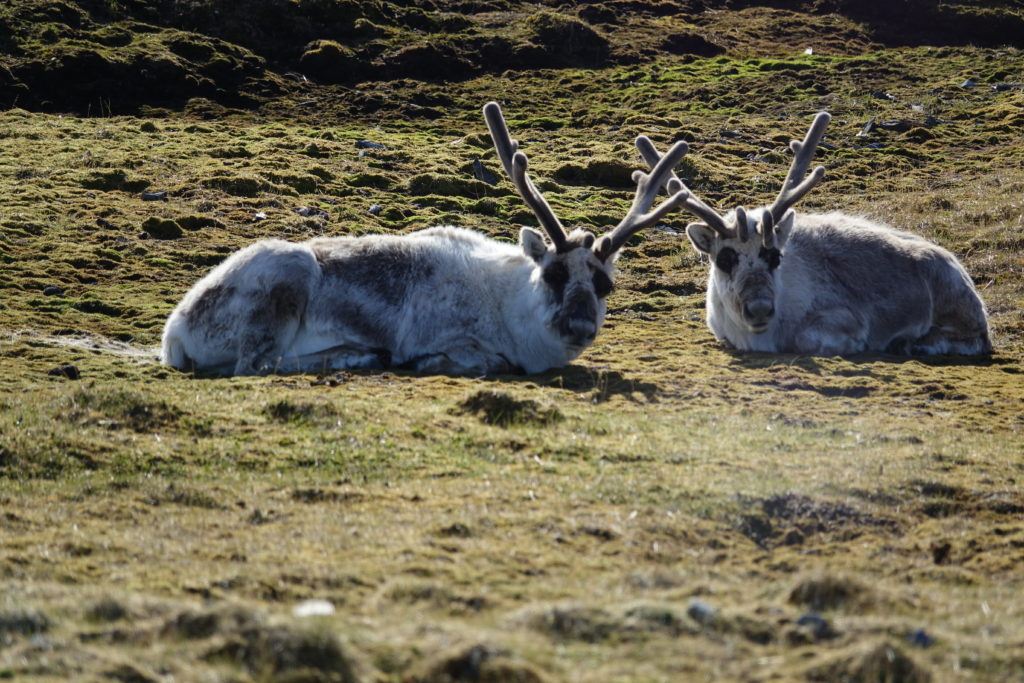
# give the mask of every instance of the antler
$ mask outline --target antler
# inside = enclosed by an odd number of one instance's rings
[[[775,221],[773,215],[770,211],[764,211],[761,216],[760,223],[760,230],[762,235],[763,245],[765,248],[770,249],[774,247],[774,229]]]
[[[619,250],[632,235],[644,228],[656,223],[689,197],[690,193],[674,175],[673,169],[688,151],[686,142],[679,141],[655,163],[650,173],[638,170],[633,173],[632,178],[637,184],[637,190],[632,204],[626,215],[617,226],[599,240],[595,249],[600,258],[604,259]],[[670,198],[649,212],[663,183],[668,189]],[[636,141],[637,148],[641,150],[644,144],[651,145],[650,140],[644,136],[639,136]]]
[[[670,194],[676,194],[680,188],[689,194],[682,205],[685,209],[699,218],[726,239],[736,237],[736,233],[730,229],[723,216],[718,213],[692,193],[672,171],[666,178],[664,184]],[[649,138],[642,136],[637,139],[637,147],[647,164],[653,168],[664,158]]]
[[[781,190],[769,210],[775,222],[780,221],[787,211],[821,181],[825,172],[825,166],[817,166],[810,175],[805,178],[812,158],[832,116],[825,112],[818,112],[803,141],[794,140],[789,144],[795,156]]]
[[[518,142],[511,137],[499,105],[492,101],[483,106],[483,113],[498,156],[522,198],[535,214],[542,227],[549,236],[557,251],[562,253],[568,249],[567,235],[560,222],[543,196],[536,188],[527,174],[528,163],[526,155],[518,150]]]

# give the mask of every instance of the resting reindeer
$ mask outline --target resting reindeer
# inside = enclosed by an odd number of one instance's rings
[[[687,194],[681,191],[651,211],[660,188],[687,150],[685,143],[675,145],[649,175],[636,170],[637,192],[631,207],[620,223],[600,239],[579,228],[568,234],[527,174],[527,158],[511,138],[498,105],[492,101],[483,110],[498,156],[518,191],[553,242],[549,247],[539,231],[523,227],[518,247],[489,238],[477,232],[450,227],[431,228],[402,236],[380,235],[313,239],[299,244],[267,239],[238,251],[198,282],[185,296],[165,323],[161,361],[176,368],[239,375],[284,371],[304,372],[353,368],[405,367],[419,372],[477,375],[523,371],[531,374],[568,363],[592,343],[605,317],[605,299],[611,291],[615,258],[628,237],[674,210]]]
[[[741,207],[723,217],[691,193],[682,206],[704,221],[687,225],[687,234],[694,247],[712,260],[707,297],[707,322],[716,337],[743,351],[788,352],[818,355],[839,355],[870,351],[903,354],[991,354],[986,311],[970,277],[952,253],[917,236],[866,219],[837,212],[822,214],[795,214],[790,208],[822,180],[825,167],[819,166],[805,179],[812,158],[831,116],[819,112],[803,142],[790,143],[795,156],[781,191],[772,205],[749,213]],[[637,144],[648,165],[659,163],[659,153],[646,137]],[[668,179],[670,193],[683,187],[676,178]]]

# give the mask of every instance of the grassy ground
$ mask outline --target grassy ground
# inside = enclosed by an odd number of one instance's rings
[[[659,680],[1014,681],[1024,676],[1024,314],[1024,172],[1022,54],[1015,48],[954,46],[948,35],[894,43],[863,17],[747,6],[722,12],[634,12],[614,1],[588,16],[608,49],[590,40],[552,64],[495,73],[470,52],[454,55],[477,66],[448,84],[382,69],[387,79],[327,86],[287,76],[304,49],[211,43],[240,61],[227,83],[253,92],[217,91],[217,59],[179,64],[202,94],[176,103],[126,97],[93,107],[88,97],[58,106],[33,66],[35,39],[68,51],[127,30],[132,49],[159,52],[196,27],[134,24],[119,4],[18,2],[54,22],[55,40],[24,12],[0,21],[0,47],[25,105],[0,114],[0,678],[152,680],[651,681]],[[996,353],[991,359],[810,358],[734,354],[715,342],[702,321],[705,269],[680,235],[685,216],[635,239],[621,259],[606,328],[573,366],[535,377],[476,380],[385,373],[202,380],[162,368],[152,358],[164,318],[189,286],[227,253],[258,238],[399,232],[445,223],[476,227],[506,240],[532,218],[504,179],[493,187],[472,177],[474,159],[498,171],[478,108],[498,98],[557,212],[570,224],[606,229],[629,205],[634,135],[692,142],[683,175],[693,188],[722,208],[770,201],[788,167],[787,141],[803,134],[814,112],[827,108],[835,117],[818,155],[830,173],[803,208],[859,211],[935,240],[961,256],[989,307]],[[411,30],[505,37],[528,59],[537,7],[479,2],[468,26],[436,14],[431,30],[409,28],[410,16],[377,33],[350,25],[344,59],[378,64]],[[705,37],[714,56],[670,53],[658,40],[675,31]],[[334,614],[302,618],[292,610],[310,598],[331,602]],[[52,17],[56,7],[85,8],[76,28]],[[142,201],[141,191],[167,191],[167,202]],[[791,42],[764,39],[783,29]]]

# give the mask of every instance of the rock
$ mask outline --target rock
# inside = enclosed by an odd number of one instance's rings
[[[149,217],[143,224],[141,228],[153,238],[167,240],[180,238],[183,233],[181,226],[175,220],[156,217]]]
[[[874,130],[875,124],[875,120],[876,119],[872,118],[863,125],[862,129],[858,132],[857,137],[866,137]]]
[[[75,365],[66,364],[51,369],[46,373],[50,376],[62,376],[72,380],[76,380],[80,379],[80,372]]]
[[[254,213],[253,220],[257,222],[265,220],[268,218],[268,215],[262,211]]]
[[[977,86],[977,82],[972,78],[968,78],[961,83],[960,87],[964,89],[969,89],[973,88]]]
[[[303,206],[295,209],[295,212],[304,217],[326,218],[330,215],[325,210],[313,207],[309,207]]]
[[[690,600],[687,607],[687,615],[696,622],[702,625],[707,625],[713,622],[717,615],[717,611],[710,605],[698,599],[695,598]]]
[[[65,292],[61,287],[52,285],[44,288],[42,293],[47,296],[63,296]]]
[[[355,146],[356,144],[357,149],[381,149],[379,150],[387,149],[384,144],[364,139],[356,140]]]
[[[475,159],[472,163],[472,173],[475,178],[490,185],[496,185],[499,181],[499,177],[494,173],[487,169],[479,159]]]
[[[815,641],[835,638],[838,634],[828,620],[815,613],[806,613],[797,620],[797,625],[807,631]]]
[[[329,616],[335,613],[334,605],[328,601],[320,599],[309,599],[295,605],[292,610],[293,616],[300,618],[319,616]]]
[[[891,120],[877,122],[877,127],[898,132],[905,132],[911,129],[915,126],[914,122],[906,119],[897,119]]]
[[[379,215],[383,209],[382,205],[377,204],[373,204],[368,208],[368,213],[375,216]]]
[[[913,645],[917,647],[926,648],[930,647],[935,644],[936,640],[925,629],[920,628],[908,635],[908,641]]]
[[[141,199],[144,201],[167,201],[168,197],[168,193],[165,191],[146,191],[141,194]]]

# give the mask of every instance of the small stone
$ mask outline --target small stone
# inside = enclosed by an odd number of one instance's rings
[[[875,119],[873,118],[867,121],[863,126],[861,130],[857,133],[857,137],[867,137],[873,130],[875,126]]]
[[[63,296],[65,292],[61,287],[52,285],[44,288],[42,293],[47,296]]]
[[[266,213],[262,211],[255,213],[253,217],[254,221],[262,221],[267,219],[268,217]]]
[[[972,78],[968,78],[961,83],[960,87],[964,89],[969,89],[973,88],[977,86],[977,82]]]
[[[806,613],[797,620],[797,625],[805,629],[810,633],[814,640],[823,640],[833,638],[838,635],[828,620],[815,613]]]
[[[141,194],[142,201],[167,201],[168,197],[168,193],[165,191],[146,191]]]
[[[368,140],[363,139],[357,140],[355,144],[358,149],[386,149],[386,146],[384,144]]]
[[[917,647],[926,648],[930,647],[936,643],[935,638],[925,631],[926,630],[922,628],[914,631],[908,635],[908,641],[913,645]]]
[[[808,55],[812,55],[815,53],[814,52],[813,48],[809,47],[803,51],[803,54]]]
[[[706,625],[714,621],[716,614],[716,610],[708,604],[695,598],[690,600],[687,607],[687,615],[699,624]]]
[[[377,204],[373,204],[368,208],[368,213],[375,216],[379,215],[383,209],[382,205]]]
[[[320,616],[329,616],[335,613],[335,609],[332,603],[328,601],[320,599],[310,599],[299,603],[293,607],[292,614],[298,618],[302,618]]]
[[[294,210],[301,216],[308,217],[327,218],[329,214],[325,211],[319,208],[302,206]]]
[[[1021,84],[1015,83],[996,83],[991,86],[991,89],[995,92],[1002,92],[1021,87]]]
[[[62,376],[72,380],[78,380],[80,377],[80,372],[76,366],[70,364],[66,364],[51,369],[46,373],[50,376]]]
[[[485,167],[479,158],[472,162],[472,173],[475,178],[490,185],[496,185],[499,180],[498,176]]]

